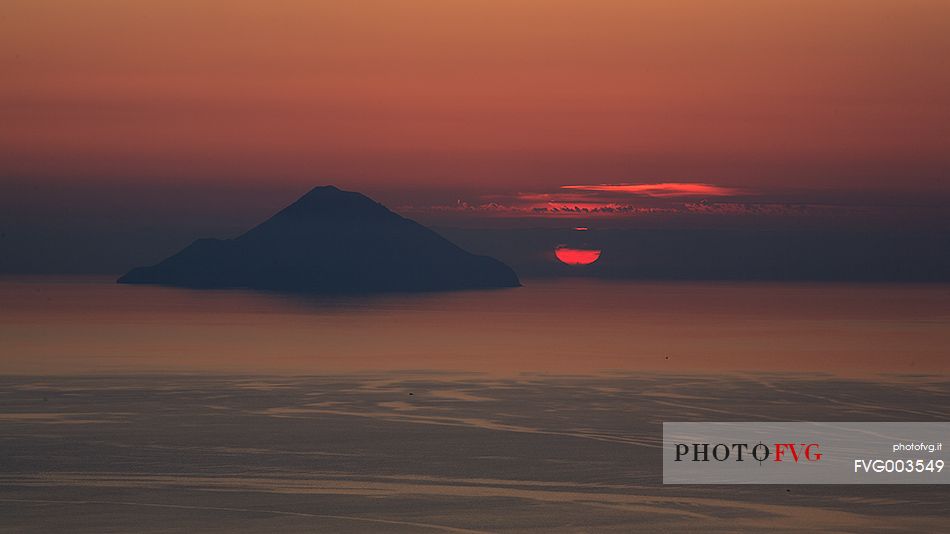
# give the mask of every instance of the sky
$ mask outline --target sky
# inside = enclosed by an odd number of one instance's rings
[[[331,184],[368,194],[415,217],[444,224],[499,224],[486,221],[594,216],[616,221],[706,215],[709,221],[746,214],[758,217],[847,214],[886,220],[882,212],[937,215],[950,197],[950,3],[942,0],[455,0],[345,1],[6,0],[0,18],[0,207],[0,230],[26,238],[57,227],[98,231],[110,224],[188,225],[209,230],[241,226],[273,211],[315,185]]]

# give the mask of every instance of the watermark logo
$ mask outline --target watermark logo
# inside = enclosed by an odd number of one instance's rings
[[[675,443],[676,454],[675,461],[695,461],[700,462],[733,460],[737,462],[750,461],[764,462],[772,458],[774,462],[791,461],[796,463],[800,461],[816,462],[821,460],[820,443],[776,443],[769,445],[760,442],[754,445],[747,443]]]
[[[664,422],[663,461],[663,477],[666,484],[940,484],[949,482],[944,468],[943,441],[950,433],[950,423],[895,422],[891,423],[761,422]]]

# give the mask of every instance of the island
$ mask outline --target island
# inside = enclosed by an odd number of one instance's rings
[[[184,249],[155,265],[133,269],[117,280],[124,284],[155,284],[194,288],[243,288],[333,294],[395,292],[420,292],[517,287],[521,285],[516,273],[496,258],[469,253],[425,226],[397,214],[363,194],[341,190],[332,185],[315,188],[264,222],[234,239],[198,239]]]

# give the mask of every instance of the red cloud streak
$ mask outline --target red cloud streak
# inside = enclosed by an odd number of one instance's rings
[[[702,183],[682,183],[671,182],[667,183],[643,184],[630,184],[626,183],[616,184],[570,185],[561,186],[562,189],[589,191],[625,193],[637,195],[661,198],[687,196],[733,196],[743,194],[743,190]]]

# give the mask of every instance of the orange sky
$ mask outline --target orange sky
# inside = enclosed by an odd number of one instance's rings
[[[454,191],[514,192],[553,191],[564,185],[697,183],[762,191],[804,188],[950,194],[950,6],[946,0],[676,0],[456,0],[342,1],[6,0],[0,20],[0,184],[81,183],[271,184],[292,189],[328,182],[370,192],[406,188]]]

